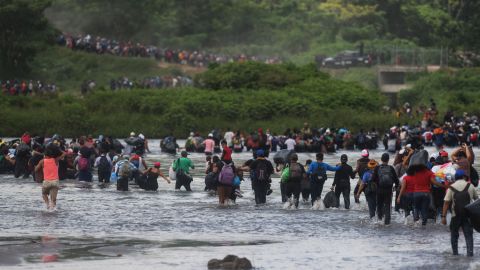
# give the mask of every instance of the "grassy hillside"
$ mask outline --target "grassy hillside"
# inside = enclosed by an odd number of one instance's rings
[[[127,58],[108,55],[100,55],[71,50],[57,46],[53,46],[46,50],[39,53],[31,65],[32,69],[32,74],[30,78],[40,79],[45,81],[54,82],[60,87],[61,91],[68,92],[79,92],[81,83],[85,80],[95,80],[98,85],[103,85],[108,86],[111,79],[117,79],[122,76],[126,76],[130,79],[142,79],[148,76],[154,76],[175,73],[183,73],[176,67],[159,67],[158,63],[153,59],[137,58]]]

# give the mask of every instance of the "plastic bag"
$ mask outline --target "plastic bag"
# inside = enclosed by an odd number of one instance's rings
[[[339,199],[336,197],[334,192],[332,191],[331,191],[326,194],[324,199],[323,201],[326,208],[334,207],[337,208],[339,207]]]
[[[110,182],[117,182],[118,178],[117,174],[114,172],[112,172],[110,178]]]
[[[290,175],[290,169],[287,165],[282,171],[281,176],[281,182],[284,183],[288,182]]]
[[[169,167],[169,177],[172,181],[175,180],[176,180],[176,173],[173,169],[173,165]]]

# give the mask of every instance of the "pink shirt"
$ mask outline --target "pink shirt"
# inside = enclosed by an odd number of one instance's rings
[[[207,139],[204,141],[205,147],[205,152],[208,152],[213,153],[214,148],[215,144],[215,141],[212,139]]]

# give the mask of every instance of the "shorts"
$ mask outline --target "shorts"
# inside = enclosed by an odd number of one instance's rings
[[[53,190],[58,190],[59,188],[59,180],[53,180],[45,181],[44,179],[42,186],[42,194],[48,195]]]

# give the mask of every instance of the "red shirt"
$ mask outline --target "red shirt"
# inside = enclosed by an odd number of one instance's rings
[[[430,192],[431,188],[431,180],[434,176],[433,172],[427,169],[424,169],[424,170],[417,172],[413,177],[415,183],[414,188],[414,192]]]
[[[411,176],[407,175],[403,177],[403,184],[406,185],[406,190],[405,188],[406,193],[410,193],[414,192],[415,184],[415,180],[413,176]]]
[[[232,156],[232,150],[227,146],[226,145],[223,149],[222,158],[222,160],[227,160],[231,161],[232,159],[231,154]]]

